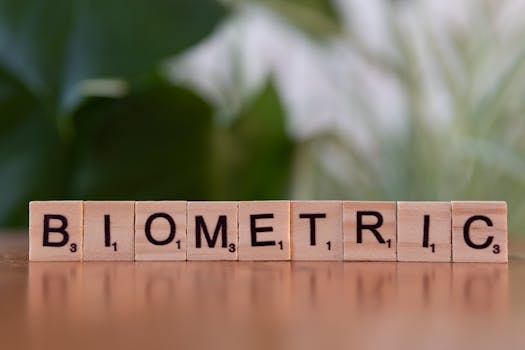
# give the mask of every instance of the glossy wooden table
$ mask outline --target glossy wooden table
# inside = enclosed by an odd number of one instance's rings
[[[300,262],[156,262],[27,263],[27,232],[15,234],[0,233],[0,342],[2,349],[24,348],[59,349],[131,348],[140,349],[192,347],[213,348],[266,349],[270,348],[317,349],[352,345],[357,349],[378,348],[427,348],[431,349],[470,348],[524,348],[525,272],[525,245],[515,240],[510,245],[511,260],[508,265],[499,264]]]

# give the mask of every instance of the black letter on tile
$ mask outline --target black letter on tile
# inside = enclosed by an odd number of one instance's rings
[[[430,220],[430,216],[428,215],[424,215],[424,223],[423,236],[423,240],[422,247],[427,248],[429,247],[429,232]]]
[[[379,243],[385,244],[385,241],[377,229],[382,226],[383,222],[383,217],[380,212],[372,211],[357,211],[357,243],[363,243],[362,238],[362,231],[366,229],[370,230],[374,235]],[[373,216],[377,218],[377,223],[373,225],[364,225],[362,222],[362,217],[366,215]]]
[[[491,219],[485,216],[480,215],[476,215],[469,218],[465,223],[463,230],[464,239],[467,245],[472,248],[477,249],[484,249],[488,247],[492,244],[494,238],[493,236],[489,236],[486,241],[482,244],[477,244],[473,242],[470,237],[470,228],[471,224],[475,221],[483,221],[490,227],[494,226]]]
[[[310,223],[310,245],[315,247],[316,243],[316,229],[315,220],[318,218],[326,218],[326,214],[322,213],[324,214],[300,214],[299,217],[309,219]]]
[[[66,229],[68,225],[68,221],[66,217],[62,215],[57,215],[45,214],[44,219],[43,246],[56,247],[61,247],[67,244],[69,239],[69,235]],[[49,242],[49,232],[60,233],[62,237],[61,241],[57,242]],[[61,227],[50,227],[50,220],[57,220],[61,221]]]
[[[168,244],[175,238],[176,226],[174,221],[172,217],[165,213],[155,213],[148,217],[145,226],[145,231],[146,237],[151,244],[158,245],[164,245]],[[151,233],[151,228],[152,222],[157,218],[163,218],[167,220],[170,226],[170,231],[168,236],[165,240],[159,241],[154,238]]]
[[[272,246],[276,245],[276,241],[257,241],[257,232],[273,232],[273,227],[256,227],[256,219],[269,219],[274,218],[274,214],[258,214],[256,215],[250,215],[251,242],[251,246]]]
[[[215,247],[217,239],[218,239],[219,231],[221,231],[221,247],[226,249],[227,245],[227,219],[226,215],[220,215],[216,226],[214,232],[213,237],[210,237],[206,224],[204,220],[203,216],[195,216],[196,233],[196,248],[201,248],[202,244],[201,239],[201,230],[203,232],[209,247],[211,248]]]
[[[104,215],[104,223],[105,241],[105,246],[110,248],[111,244],[110,223],[110,215]]]

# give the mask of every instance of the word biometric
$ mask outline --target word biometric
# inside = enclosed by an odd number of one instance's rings
[[[183,201],[34,201],[29,204],[30,238],[29,259],[35,261],[92,261],[103,260],[114,261],[239,260],[388,261],[468,262],[507,262],[507,204],[503,202],[475,202],[471,201],[431,202],[299,201],[187,202]]]

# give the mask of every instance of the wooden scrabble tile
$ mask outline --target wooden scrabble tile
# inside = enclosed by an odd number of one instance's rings
[[[187,207],[187,260],[237,260],[238,254],[238,220],[237,216],[238,202],[188,202]]]
[[[135,260],[167,261],[180,260],[186,260],[186,201],[139,201],[135,203]]]
[[[398,227],[397,232],[397,247],[398,261],[415,261],[450,262],[452,253],[451,240],[451,207],[450,202],[398,202],[397,207],[397,223]]]
[[[135,212],[134,205],[135,201],[84,201],[84,220],[83,239],[84,243],[83,252],[83,260],[88,261],[106,260],[107,261],[134,261],[134,216]]]
[[[344,260],[359,261],[396,261],[397,257],[396,252],[397,242],[396,225],[396,202],[373,202],[343,201],[343,229],[344,251]]]
[[[291,201],[291,240],[292,260],[343,260],[342,212],[342,201]]]
[[[33,261],[82,261],[82,201],[34,201],[29,203],[29,236],[30,240],[29,259]]]
[[[506,202],[480,202],[457,201],[452,203],[452,236],[453,258],[453,262],[497,262],[506,263],[508,260],[507,247],[507,206]]]
[[[290,201],[246,201],[244,202],[239,202],[239,260],[290,260]]]

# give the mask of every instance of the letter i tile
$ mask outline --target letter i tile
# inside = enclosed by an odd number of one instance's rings
[[[88,261],[96,261],[100,260],[113,261],[134,261],[134,216],[135,210],[134,205],[135,201],[84,201],[84,228],[83,237],[84,241],[83,256],[83,260]]]
[[[450,202],[398,202],[397,218],[398,230],[398,261],[418,261],[441,262],[450,262],[452,253],[451,234],[451,207]]]

